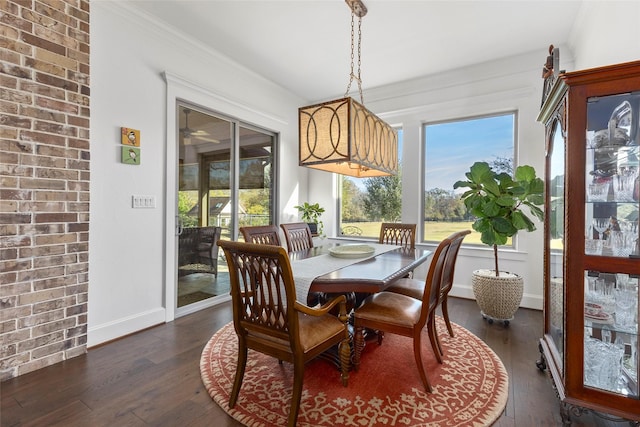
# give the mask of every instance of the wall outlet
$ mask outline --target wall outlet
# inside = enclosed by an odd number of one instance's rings
[[[151,195],[132,195],[132,208],[156,208],[156,203],[155,196]]]

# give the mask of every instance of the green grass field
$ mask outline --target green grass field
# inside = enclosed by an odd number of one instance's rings
[[[468,229],[473,232],[466,237],[464,243],[469,244],[483,244],[480,240],[480,233],[473,230],[471,226],[472,222],[431,222],[429,221],[424,223],[424,228],[426,235],[424,240],[438,242],[455,232]],[[343,223],[343,226],[355,226],[362,230],[361,237],[371,237],[378,238],[380,229],[380,222],[359,222],[355,223]],[[416,241],[422,241],[421,236],[417,236]]]

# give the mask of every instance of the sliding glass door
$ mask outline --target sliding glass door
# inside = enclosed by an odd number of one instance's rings
[[[177,210],[178,214],[177,289],[177,315],[183,314],[212,304],[211,298],[229,295],[229,282],[226,262],[216,244],[219,239],[236,240],[239,227],[246,224],[266,224],[274,222],[275,190],[274,167],[276,134],[240,122],[231,118],[178,102],[178,185]]]

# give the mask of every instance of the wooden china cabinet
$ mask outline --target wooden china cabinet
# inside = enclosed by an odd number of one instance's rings
[[[570,424],[571,418],[589,412],[606,419],[626,419],[633,425],[640,425],[638,334],[638,282],[640,275],[640,262],[638,246],[640,109],[640,61],[572,72],[557,72],[557,50],[550,49],[551,55],[547,62],[542,105],[538,120],[546,127],[545,174],[544,334],[540,341],[541,358],[537,364],[540,369],[548,369],[559,399],[563,423]]]

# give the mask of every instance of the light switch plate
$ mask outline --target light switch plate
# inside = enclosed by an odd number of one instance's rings
[[[155,208],[156,206],[155,196],[151,195],[132,195],[132,208]]]

